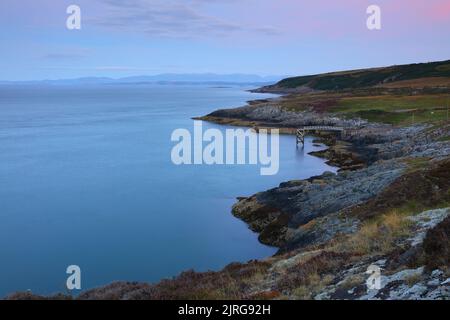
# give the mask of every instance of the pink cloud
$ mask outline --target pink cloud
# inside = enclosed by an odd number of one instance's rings
[[[450,26],[450,0],[344,0],[338,1],[320,0],[310,1],[288,0],[277,0],[277,5],[286,8],[282,11],[280,24],[284,25],[286,30],[296,30],[299,34],[308,35],[314,35],[332,38],[366,36],[368,32],[365,26],[366,8],[370,5],[375,4],[381,6],[383,27],[381,32],[376,33],[388,37],[398,37],[404,35],[446,32],[450,31],[442,27],[442,23]]]
[[[447,1],[441,1],[441,3],[436,4],[432,6],[429,12],[432,18],[441,20],[444,19],[449,19],[450,21],[450,1],[446,0]]]

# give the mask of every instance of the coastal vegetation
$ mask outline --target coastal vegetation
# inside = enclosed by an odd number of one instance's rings
[[[330,73],[289,78],[282,80],[273,86],[276,88],[289,88],[308,87],[315,90],[337,90],[352,89],[389,84],[395,82],[422,79],[425,81],[429,78],[450,77],[450,60],[446,61],[403,65],[380,68],[365,69]]]
[[[276,84],[255,90],[259,92],[275,92],[289,94],[278,101],[282,109],[295,112],[310,111],[321,113],[326,112],[335,114],[341,117],[352,118],[361,118],[372,122],[406,126],[421,123],[434,123],[449,120],[450,96],[450,60],[445,61],[415,64],[329,73],[284,79]]]
[[[448,91],[444,90],[437,92],[425,92],[422,90],[411,90],[411,92],[392,92],[384,89],[376,92],[368,90],[365,92],[359,90],[359,94],[339,93],[310,93],[299,95],[294,95],[281,101],[280,106],[289,111],[299,112],[309,110],[313,110],[317,112],[332,112],[342,117],[349,118],[361,118],[372,122],[385,123],[404,126],[420,123],[436,123],[447,119],[450,115],[448,109],[450,106],[450,95]]]

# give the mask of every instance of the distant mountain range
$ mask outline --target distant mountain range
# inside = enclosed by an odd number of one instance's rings
[[[167,74],[162,74],[147,76],[135,76],[120,78],[96,77],[85,77],[73,79],[60,79],[50,80],[28,81],[0,81],[0,84],[14,84],[18,83],[23,84],[108,84],[134,84],[157,83],[176,83],[199,84],[273,84],[285,78],[287,76],[262,76],[251,74],[215,74],[211,73],[193,74],[175,74],[165,73]]]

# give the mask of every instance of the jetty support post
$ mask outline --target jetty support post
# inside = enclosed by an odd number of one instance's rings
[[[303,147],[304,146],[304,142],[305,132],[303,129],[297,129],[296,134],[296,147],[297,145],[297,148],[300,143],[301,143]]]

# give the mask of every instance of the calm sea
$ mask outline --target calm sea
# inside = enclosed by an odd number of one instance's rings
[[[85,87],[49,86],[14,86],[0,86],[0,297],[14,291],[31,289],[34,293],[47,294],[65,290],[66,268],[74,263],[82,269],[82,288],[87,289],[119,280],[151,282],[176,275],[183,270],[217,270],[234,261],[243,261],[270,256],[276,250],[260,244],[245,224],[231,215],[231,208],[237,196],[244,196],[276,186],[284,180],[305,178],[333,169],[324,164],[323,160],[309,156],[307,152],[317,150],[308,138],[304,151],[296,150],[294,136],[280,136],[280,172],[274,176],[260,176],[258,166],[176,166],[171,163],[170,153],[174,143],[170,141],[172,130],[179,128],[193,129],[191,117],[203,115],[217,109],[242,105],[248,100],[270,96],[245,92],[247,87],[177,86],[161,85],[110,85]],[[225,130],[222,126],[204,123],[204,127]]]

